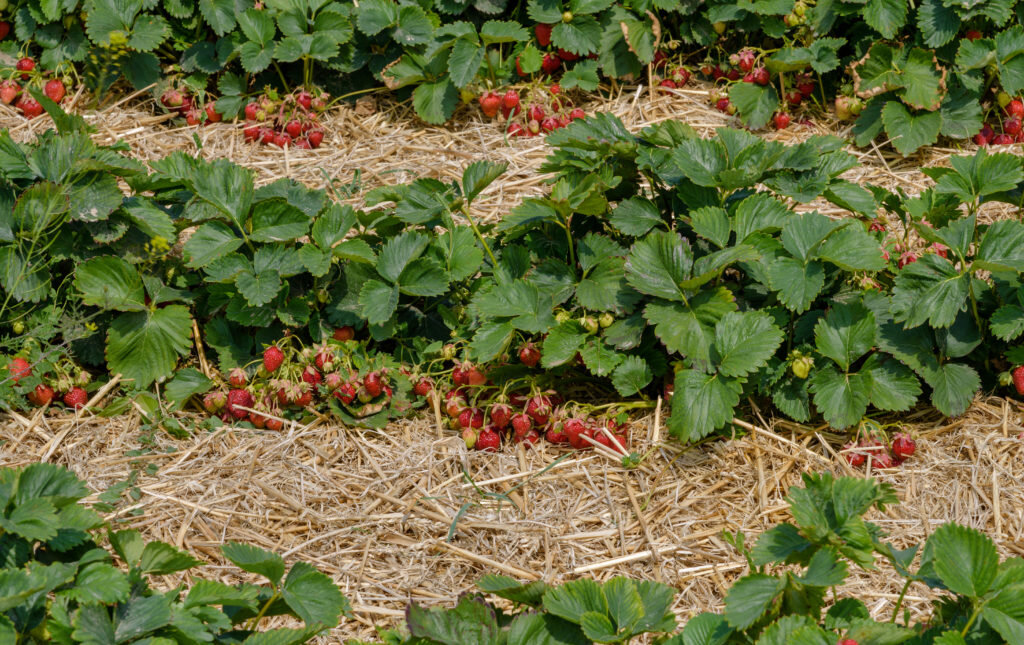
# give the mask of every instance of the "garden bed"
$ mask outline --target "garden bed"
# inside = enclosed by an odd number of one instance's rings
[[[704,610],[720,610],[725,589],[748,570],[744,560],[721,538],[723,530],[757,534],[788,517],[783,494],[807,471],[857,475],[828,445],[827,429],[763,421],[746,437],[684,449],[666,439],[655,414],[633,422],[634,450],[657,449],[641,467],[632,471],[594,452],[567,453],[547,445],[492,454],[467,452],[458,437],[425,419],[396,423],[381,432],[344,428],[329,422],[287,426],[279,433],[226,428],[180,440],[140,430],[140,417],[134,413],[111,419],[89,416],[38,417],[31,429],[10,420],[0,427],[4,466],[19,466],[43,460],[68,466],[98,493],[138,472],[134,497],[127,489],[107,516],[118,526],[139,528],[147,539],[160,539],[188,550],[212,565],[205,572],[232,581],[218,546],[233,539],[278,551],[290,561],[306,560],[330,575],[352,601],[356,617],[324,637],[330,642],[372,635],[372,624],[400,624],[406,601],[449,606],[487,572],[560,583],[584,575],[604,580],[617,575],[661,581],[680,589],[673,610],[683,618]],[[954,521],[985,531],[998,545],[1001,557],[1024,556],[1024,485],[1017,465],[1024,459],[1024,409],[1015,400],[979,399],[964,416],[944,421],[929,409],[902,416],[906,429],[919,440],[917,453],[901,467],[874,474],[895,485],[900,505],[872,516],[899,547],[921,543],[941,522]],[[853,577],[849,594],[863,599],[875,618],[887,618],[900,591],[898,579],[880,575]],[[928,611],[928,589],[919,583],[910,587],[906,602],[917,619]]]

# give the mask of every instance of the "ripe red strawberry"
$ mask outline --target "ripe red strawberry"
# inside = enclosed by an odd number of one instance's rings
[[[66,93],[65,87],[63,83],[60,79],[51,79],[44,85],[44,92],[48,98],[58,103],[63,99]]]
[[[529,75],[522,69],[521,64],[520,58],[518,55],[515,60],[516,71],[520,77],[525,77]]]
[[[672,77],[677,87],[681,87],[687,84],[690,79],[691,74],[686,68],[678,67],[672,73]]]
[[[770,75],[767,69],[763,67],[759,67],[752,72],[754,83],[764,86],[769,84],[770,80]]]
[[[265,427],[266,419],[263,415],[255,412],[250,412],[248,418],[255,428],[259,429],[263,429]]]
[[[265,369],[269,374],[274,372],[282,365],[284,358],[284,354],[278,346],[271,345],[263,352],[263,364]]]
[[[655,70],[667,64],[668,60],[667,56],[663,50],[657,50],[653,57],[652,64]]]
[[[1005,110],[1009,116],[1024,117],[1024,101],[1018,98],[1016,99],[1012,99],[1007,105]]]
[[[260,110],[260,105],[256,102],[250,102],[245,106],[244,113],[246,119],[252,121],[257,120],[257,115]]]
[[[291,144],[291,136],[285,133],[275,133],[273,137],[272,143],[280,148],[284,148]]]
[[[313,393],[313,389],[305,389],[294,401],[294,405],[301,407],[307,407],[312,401]]]
[[[520,348],[518,356],[521,362],[528,367],[535,367],[541,359],[541,354],[533,342],[528,342]]]
[[[482,110],[485,116],[492,118],[496,117],[501,106],[501,98],[494,92],[488,91],[480,96],[479,101]]]
[[[466,405],[466,401],[464,397],[460,396],[455,396],[447,399],[445,406],[445,413],[451,418],[457,419],[459,415]]]
[[[663,398],[666,402],[671,401],[674,393],[674,382],[666,382],[663,387]]]
[[[336,372],[329,372],[324,378],[324,384],[328,392],[335,392],[343,383],[342,376]]]
[[[260,136],[260,127],[254,124],[248,126],[243,129],[243,135],[245,140],[251,142],[257,141]]]
[[[375,398],[380,395],[383,390],[383,383],[379,372],[374,371],[368,373],[363,380],[363,385],[371,396]]]
[[[558,120],[552,117],[545,117],[541,123],[541,128],[543,132],[548,133],[552,132],[559,127]]]
[[[510,122],[507,128],[507,133],[509,137],[525,136],[526,132],[521,124],[514,122]]]
[[[731,81],[735,81],[739,79],[741,74],[738,68],[734,68],[729,70],[725,73],[725,77]]]
[[[35,61],[29,57],[23,57],[16,62],[16,69],[23,72],[29,72],[33,70],[35,66]],[[25,73],[21,75],[22,80],[27,80],[30,78],[30,74]]]
[[[866,462],[866,456],[863,452],[851,450],[857,445],[852,442],[849,442],[843,446],[843,455],[849,464],[854,467],[860,467]]]
[[[534,104],[529,107],[527,111],[527,119],[539,122],[545,118],[545,111],[541,106]]]
[[[553,28],[553,24],[539,23],[535,25],[535,34],[540,47],[545,48],[550,45],[551,37],[551,33]]]
[[[487,375],[481,370],[479,366],[475,366],[468,362],[463,365],[463,369],[467,385],[474,386],[484,385],[487,381]]]
[[[248,381],[248,376],[244,369],[238,368],[234,368],[229,373],[229,379],[228,377],[229,384],[236,388],[244,387]]]
[[[900,257],[897,263],[899,268],[902,268],[911,263],[916,262],[918,258],[914,252],[910,251],[905,251]]]
[[[312,105],[313,98],[311,94],[305,90],[301,90],[296,96],[296,102],[302,107],[307,110],[311,109]]]
[[[17,102],[16,106],[23,114],[28,119],[32,119],[40,115],[43,111],[42,106],[33,98],[24,94]]]
[[[756,57],[754,52],[749,49],[743,49],[738,55],[737,65],[742,71],[747,72],[751,71],[755,62]]]
[[[479,428],[483,427],[485,419],[483,411],[478,408],[465,408],[459,412],[458,420],[459,426],[463,428]]]
[[[318,148],[321,144],[323,140],[324,136],[324,132],[321,130],[310,130],[307,135],[307,139],[309,143],[312,148]]]
[[[671,89],[676,89],[677,85],[673,80],[669,79],[664,79],[659,82],[659,86]]]
[[[791,118],[788,114],[779,112],[774,115],[774,125],[777,130],[783,130],[787,128],[790,124]]]
[[[948,258],[948,247],[940,243],[933,243],[930,247],[936,254],[943,258]]]
[[[573,433],[567,433],[570,446],[579,450],[588,449],[592,447],[592,445],[588,439],[595,439],[594,431],[593,428],[585,426],[581,431]]]
[[[542,69],[545,73],[552,74],[560,68],[562,61],[558,55],[553,53],[546,53],[543,58],[541,65]]]
[[[513,89],[508,89],[501,100],[503,113],[507,117],[514,112],[517,114],[521,106],[520,97],[517,91]]]
[[[11,24],[7,21],[0,21],[0,40],[4,39],[9,35],[11,28]]]
[[[424,377],[415,384],[413,389],[415,394],[422,397],[427,396],[433,389],[433,382],[428,378]]]
[[[871,455],[872,468],[877,469],[885,469],[892,468],[897,464],[890,454],[883,452],[876,452]]]
[[[205,109],[206,116],[209,123],[216,123],[222,121],[223,115],[219,112],[216,109],[215,103],[211,102],[206,104]]]
[[[286,124],[285,129],[288,135],[294,138],[299,137],[302,133],[302,125],[299,121],[295,120],[291,120]]]
[[[515,408],[524,408],[529,400],[529,396],[524,393],[520,392],[514,392],[509,394],[509,401],[511,405]]]
[[[489,411],[490,420],[492,425],[499,429],[505,429],[509,424],[511,420],[513,412],[512,408],[505,404],[499,403],[492,406]]]
[[[1014,138],[1008,134],[1002,133],[995,136],[990,142],[994,145],[1009,145],[1014,143]]]
[[[585,118],[587,113],[581,108],[574,108],[569,115],[570,120],[574,121],[580,119]]]
[[[575,61],[579,59],[579,55],[575,53],[565,50],[561,48],[557,48],[557,53],[559,58],[564,61],[569,62]]]
[[[908,457],[912,456],[916,450],[916,442],[910,436],[905,433],[897,433],[894,437],[892,442],[891,449],[894,457],[902,461]]]
[[[965,34],[965,36],[968,40],[973,41],[982,38],[983,34],[978,30],[974,29],[969,29]],[[840,645],[844,645],[841,642]]]
[[[797,89],[786,94],[786,99],[789,104],[793,106],[799,106],[802,102],[804,97]]]
[[[743,76],[742,81],[742,82],[750,84],[754,84],[754,77],[753,73],[748,73]]]
[[[719,111],[723,112],[727,112],[731,106],[730,100],[724,97],[717,100],[715,106]]]
[[[66,405],[76,410],[83,408],[86,404],[88,400],[88,394],[82,387],[74,387],[64,395],[63,400]]]
[[[527,414],[519,413],[521,414],[514,415],[511,419],[511,424],[515,432],[525,432],[533,428],[533,419]]]
[[[280,419],[267,417],[264,422],[266,429],[273,431],[280,431],[284,425]]]
[[[1022,129],[1022,122],[1020,117],[1012,116],[1004,120],[1003,127],[1004,132],[1011,135],[1016,135],[1020,133]]]
[[[28,393],[27,397],[30,402],[38,407],[42,407],[49,404],[53,399],[55,394],[53,389],[49,385],[43,384],[38,384],[32,391]]]
[[[527,404],[526,409],[526,413],[539,425],[544,426],[548,421],[552,411],[552,407],[551,400],[546,395],[538,395],[531,398]]]
[[[885,232],[886,228],[884,222],[878,219],[873,219],[868,228],[869,232]]]
[[[209,392],[204,397],[203,402],[203,406],[206,411],[211,414],[217,414],[223,409],[227,401],[227,398],[224,392],[218,390]]]
[[[245,410],[240,409],[240,407],[251,408],[253,405],[253,399],[250,393],[244,389],[235,388],[230,390],[227,395],[227,401],[225,407],[226,412],[230,414],[237,419],[244,419],[249,413]]]
[[[1017,366],[1012,371],[1012,377],[1013,383],[1018,394],[1024,396],[1024,366]]]
[[[491,452],[497,452],[500,448],[501,440],[500,435],[495,432],[488,430],[482,430],[476,438],[475,444],[475,448],[479,450]]]
[[[301,375],[302,381],[310,385],[314,390],[322,381],[322,375],[317,369],[312,366],[307,366]]]
[[[31,376],[32,372],[30,364],[24,358],[16,357],[9,362],[7,367],[13,381],[17,382],[23,378]]]
[[[352,340],[354,338],[355,332],[354,328],[350,326],[344,326],[335,329],[332,336],[335,340],[344,341]]]
[[[562,443],[568,443],[568,437],[564,430],[564,424],[555,424],[546,431],[545,437],[549,442],[557,444]]]
[[[185,113],[186,123],[190,126],[198,126],[201,122],[201,115],[199,111],[194,109],[190,109]]]
[[[8,105],[14,101],[21,92],[21,88],[15,80],[6,80],[0,83],[0,101]]]
[[[335,358],[332,352],[325,350],[324,351],[318,352],[314,360],[315,364],[320,371],[328,372],[333,369],[333,363]]]
[[[335,397],[339,399],[342,403],[347,405],[352,403],[357,394],[357,389],[355,385],[351,383],[344,383],[333,393]]]

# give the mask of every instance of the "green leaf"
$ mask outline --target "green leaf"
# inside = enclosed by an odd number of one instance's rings
[[[532,607],[540,606],[544,595],[550,587],[542,581],[537,581],[526,583],[521,583],[510,577],[498,574],[485,574],[476,584],[482,591],[496,595],[519,604],[528,605]]]
[[[444,645],[486,645],[497,642],[500,631],[494,611],[488,605],[468,595],[462,597],[454,609],[433,608],[428,610],[413,602],[409,604],[406,614],[407,627],[411,635],[422,642],[437,643]]]
[[[128,599],[131,587],[126,575],[112,565],[99,562],[93,562],[79,569],[74,586],[62,592],[83,604],[92,603],[116,603],[123,602]]]
[[[772,288],[778,291],[779,300],[789,309],[797,313],[805,312],[824,287],[825,277],[822,263],[815,261],[804,263],[794,258],[788,257],[782,257],[777,259],[769,265],[768,272]]]
[[[841,429],[849,427],[859,422],[866,412],[871,393],[871,379],[863,373],[848,374],[839,372],[831,364],[820,369],[816,370],[810,381],[810,389],[814,395],[814,403],[826,420],[834,428]]]
[[[905,266],[897,273],[893,289],[891,310],[897,322],[904,322],[906,327],[912,328],[928,322],[934,327],[943,328],[951,325],[960,311],[966,309],[971,277],[969,273],[960,273],[950,261],[936,254],[925,254],[915,262]]]
[[[133,385],[138,388],[146,388],[155,381],[171,374],[179,358],[188,355],[192,345],[191,331],[192,321],[187,307],[180,305],[170,305],[163,308],[123,314],[113,320],[107,334],[106,353],[108,368],[112,373],[120,373],[125,381],[134,381]]]
[[[30,541],[46,541],[56,537],[59,526],[57,522],[57,514],[53,504],[47,499],[38,498],[25,500],[19,504],[6,516],[0,516],[0,526],[6,531],[22,537]]]
[[[848,573],[846,562],[839,559],[839,555],[834,548],[825,547],[817,550],[811,558],[804,573],[799,578],[801,584],[822,587],[838,586],[844,582]]]
[[[241,607],[251,610],[256,608],[259,592],[259,588],[253,585],[235,586],[212,580],[196,579],[193,584],[183,602],[184,608],[200,607],[211,605],[229,605]]]
[[[815,327],[815,340],[818,351],[833,360],[846,372],[851,365],[871,349],[875,342],[875,318],[873,313],[861,304],[851,304],[835,303],[825,317],[819,320]]]
[[[433,259],[421,257],[413,260],[403,269],[397,280],[397,285],[402,293],[415,296],[436,296],[444,294],[448,287],[448,278],[443,268]]]
[[[530,34],[528,30],[515,21],[511,21],[489,20],[482,25],[480,29],[480,36],[483,41],[488,44],[497,44],[515,42],[522,42],[530,39]]]
[[[138,311],[144,309],[144,291],[141,279],[136,269],[123,259],[116,257],[99,257],[86,261],[75,269],[75,286],[79,293],[84,304],[109,309],[124,311]]]
[[[550,613],[579,625],[582,615],[588,612],[594,612],[601,615],[605,615],[609,609],[600,585],[593,580],[582,579],[568,582],[560,586],[549,589],[543,598],[543,606]]]
[[[366,0],[358,5],[356,24],[359,30],[370,36],[375,35],[396,23],[398,19],[398,6],[391,0]]]
[[[486,49],[477,42],[468,38],[460,38],[455,41],[448,59],[448,66],[451,82],[458,88],[464,88],[475,79],[484,60]]]
[[[510,322],[504,321],[490,321],[481,325],[477,330],[470,345],[475,359],[482,361],[491,361],[507,349],[515,331],[515,327]]]
[[[782,230],[781,241],[785,249],[795,257],[805,262],[814,258],[821,243],[844,223],[828,218],[816,211],[791,215]]]
[[[1018,24],[1003,31],[996,35],[995,39],[996,49],[996,56],[999,72],[999,77],[1003,90],[1012,95],[1018,95],[1024,88],[1024,27]]]
[[[994,335],[1005,341],[1012,341],[1024,333],[1024,308],[1018,305],[1004,305],[995,311],[989,319],[990,327]]]
[[[846,271],[880,271],[886,268],[886,262],[883,257],[878,241],[858,225],[847,225],[831,234],[820,246],[817,253],[819,258],[831,262]]]
[[[368,280],[363,285],[358,298],[363,315],[370,324],[385,324],[394,314],[398,306],[399,291],[397,286],[393,286],[378,280]]]
[[[764,86],[754,83],[733,83],[729,91],[729,99],[736,107],[741,120],[744,125],[752,129],[763,128],[770,120],[779,107],[779,97],[773,85]]]
[[[158,594],[153,596],[131,598],[124,607],[119,607],[119,619],[116,624],[114,637],[116,642],[120,643],[133,641],[140,637],[170,624],[172,619],[171,601],[169,597]]]
[[[720,287],[714,290],[703,291],[691,298],[688,305],[658,301],[648,304],[644,311],[644,317],[655,326],[655,334],[665,345],[668,351],[681,354],[701,363],[709,362],[714,326],[726,313],[736,310],[733,294],[726,288]]]
[[[932,52],[915,47],[909,51],[907,58],[902,67],[901,81],[903,88],[897,92],[903,102],[914,109],[933,111],[938,110],[946,93],[944,73],[938,66],[937,60]]]
[[[637,237],[643,236],[649,231],[663,222],[661,214],[656,204],[651,200],[641,197],[630,197],[617,205],[611,212],[609,221],[616,229],[625,234]]]
[[[377,270],[380,275],[391,282],[398,282],[400,276],[408,263],[420,256],[429,244],[429,239],[426,235],[412,231],[406,231],[387,240],[381,249],[377,263]]]
[[[186,242],[183,249],[189,268],[201,268],[241,247],[245,243],[231,228],[222,222],[214,221],[201,225]]]
[[[667,424],[671,434],[682,441],[694,441],[704,437],[724,425],[732,419],[742,391],[742,384],[737,380],[716,374],[705,374],[694,370],[686,369],[676,373],[671,415]]]
[[[294,612],[308,625],[320,625],[326,627],[337,626],[341,613],[348,613],[351,609],[346,598],[328,576],[318,571],[310,564],[300,561],[293,566],[285,579],[281,589],[283,599]]]
[[[435,124],[442,124],[450,118],[458,104],[459,96],[457,88],[448,77],[438,81],[420,84],[413,92],[413,105],[418,116],[428,123]]]
[[[771,563],[788,563],[801,561],[805,558],[806,552],[814,550],[814,545],[800,534],[799,530],[791,524],[783,523],[770,528],[759,536],[755,545],[751,552],[751,556],[755,565],[760,566]]]
[[[194,185],[197,196],[211,204],[227,215],[236,226],[245,229],[255,190],[252,171],[232,163],[224,159],[220,159],[203,164],[194,177]]]
[[[861,372],[871,378],[871,388],[870,401],[877,409],[896,411],[905,411],[910,409],[916,402],[922,391],[918,380],[911,369],[895,360],[876,353],[870,356],[863,366]]]
[[[143,14],[137,18],[132,28],[128,43],[128,47],[139,52],[148,52],[154,50],[163,42],[169,31],[169,26],[163,17],[149,14]]]
[[[626,280],[635,288],[642,293],[667,299],[685,301],[685,295],[679,284],[689,278],[693,263],[693,257],[689,242],[676,233],[672,232],[657,231],[648,235],[634,244],[626,261]]]
[[[143,574],[164,575],[189,569],[203,563],[187,553],[179,550],[166,543],[153,541],[146,544],[142,552],[139,567]]]
[[[311,223],[310,217],[300,210],[282,199],[272,199],[260,202],[253,208],[251,240],[258,242],[285,242],[294,240],[307,234]]]
[[[975,599],[979,598],[987,592],[996,576],[999,558],[995,546],[989,538],[977,530],[950,523],[939,526],[927,540],[926,549],[931,549],[933,554],[932,563],[940,579],[953,592]]]
[[[952,41],[959,31],[961,24],[960,18],[954,8],[945,6],[941,0],[924,0],[919,7],[917,18],[918,28],[924,37],[924,43],[930,47],[940,47]]]
[[[234,564],[243,570],[261,575],[268,579],[272,584],[276,585],[280,582],[285,570],[285,564],[280,555],[251,545],[234,542],[230,542],[221,546],[222,554]]]
[[[653,379],[653,374],[647,362],[638,356],[632,355],[625,357],[612,374],[611,380],[613,385],[620,396],[627,397],[639,393],[650,384]]]
[[[691,224],[695,233],[714,243],[717,247],[722,248],[728,245],[731,232],[731,224],[728,214],[724,209],[717,207],[706,207],[691,212]]]
[[[725,619],[733,629],[745,630],[757,621],[770,607],[783,588],[783,581],[774,577],[763,574],[751,574],[740,579],[730,588],[725,600]]]
[[[766,312],[727,312],[716,324],[712,360],[718,364],[718,371],[725,376],[738,377],[745,376],[764,366],[781,344],[784,335]]]
[[[598,51],[601,39],[601,28],[597,20],[590,16],[574,16],[573,20],[569,23],[558,21],[552,30],[551,41],[554,46],[578,55],[584,56]]]
[[[1024,638],[1024,588],[1019,584],[1002,591],[986,603],[981,613],[981,617],[999,633],[1008,643],[1019,642]]]
[[[942,116],[940,112],[922,112],[912,113],[901,103],[897,101],[887,101],[882,109],[881,116],[886,133],[892,140],[892,144],[900,154],[906,156],[924,146],[933,145],[937,140],[942,124]]]
[[[466,167],[462,175],[463,195],[467,201],[472,202],[482,191],[507,170],[509,164],[479,160]]]
[[[599,338],[590,338],[583,346],[580,350],[580,354],[584,361],[585,366],[596,376],[607,376],[615,369],[623,359],[623,355],[610,348]]]
[[[891,39],[899,32],[906,22],[908,8],[906,0],[868,0],[863,9],[863,17],[865,22],[887,39]]]
[[[434,30],[434,26],[426,12],[420,7],[416,5],[404,5],[399,8],[396,27],[392,34],[392,39],[397,43],[408,46],[424,44],[432,38]]]
[[[632,311],[635,303],[642,298],[634,289],[630,288],[625,278],[624,261],[621,257],[611,256],[601,261],[589,271],[584,279],[580,280],[576,287],[576,298],[579,305],[592,311],[607,311],[620,314]]]
[[[234,28],[236,23],[235,18],[235,4],[230,0],[199,0],[199,10],[205,20],[218,36],[223,36]]]
[[[542,366],[549,369],[566,363],[575,358],[587,336],[578,323],[574,321],[569,321],[552,328],[544,339],[541,347],[542,355]]]
[[[974,268],[992,271],[1005,271],[1024,272],[1024,225],[1014,220],[999,220],[990,225],[982,238],[974,264]]]
[[[969,366],[955,363],[946,363],[935,369],[928,371],[923,377],[926,382],[933,390],[931,398],[932,404],[946,416],[950,417],[962,414],[970,405],[981,384],[980,379],[976,371]]]
[[[644,618],[645,610],[643,601],[633,581],[624,577],[615,577],[603,584],[602,589],[608,608],[608,614],[612,620],[614,627],[613,634],[630,634],[635,626]]]
[[[251,307],[260,307],[272,301],[281,289],[281,278],[277,271],[269,269],[255,274],[250,269],[241,273],[236,277],[236,286],[239,292]]]

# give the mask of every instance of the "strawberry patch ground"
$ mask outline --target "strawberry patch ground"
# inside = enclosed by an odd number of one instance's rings
[[[757,534],[788,517],[783,493],[811,470],[858,475],[833,448],[845,440],[826,429],[751,415],[745,436],[688,447],[667,439],[661,411],[631,421],[632,448],[651,457],[631,471],[598,452],[568,453],[547,444],[497,453],[467,452],[460,438],[430,417],[394,423],[381,432],[347,428],[327,418],[273,432],[227,427],[178,439],[147,425],[136,410],[110,419],[90,414],[0,418],[0,464],[11,467],[42,461],[68,466],[96,492],[89,500],[116,524],[185,548],[233,581],[218,546],[235,539],[280,552],[290,561],[306,560],[330,575],[352,601],[355,617],[330,633],[324,643],[372,636],[374,623],[400,623],[407,601],[450,605],[486,572],[559,583],[584,575],[605,579],[618,575],[662,581],[680,590],[674,610],[683,618],[704,610],[720,610],[727,586],[746,571],[746,561],[721,538],[723,531]],[[176,150],[211,158],[225,157],[255,169],[262,184],[286,176],[358,202],[366,190],[424,176],[453,181],[472,160],[507,161],[509,171],[473,204],[485,218],[496,218],[527,196],[543,192],[543,177],[535,173],[549,150],[542,138],[505,140],[499,125],[483,119],[476,107],[464,107],[448,127],[429,127],[415,121],[408,107],[372,97],[328,114],[324,144],[317,150],[279,150],[244,143],[237,126],[177,127],[147,104],[131,100],[84,116],[100,128],[95,138],[106,145],[123,139],[140,160],[158,159]],[[940,522],[954,521],[986,531],[997,543],[1001,557],[1024,556],[1024,405],[1002,398],[978,398],[965,415],[948,420],[925,408],[882,421],[899,425],[917,440],[917,452],[900,467],[874,473],[894,485],[902,503],[872,517],[901,547],[922,542]],[[584,109],[616,113],[632,130],[664,119],[681,119],[704,133],[732,122],[708,105],[706,87],[651,94],[631,88]],[[919,168],[943,164],[960,150],[929,148],[908,159],[879,149],[854,151],[864,164],[849,178],[917,192],[931,183]],[[882,577],[859,576],[851,587],[877,618],[890,614],[901,589]],[[0,105],[0,125],[24,141],[50,126],[48,116],[28,122]],[[791,141],[842,130],[838,123],[796,126],[768,136]],[[906,601],[915,617],[923,616],[931,598],[923,585],[912,585]],[[189,580],[166,579],[167,587]]]
[[[234,539],[313,563],[331,576],[353,602],[356,617],[330,633],[325,642],[371,636],[373,623],[400,623],[406,601],[450,605],[486,572],[559,583],[585,574],[602,580],[618,575],[663,581],[681,590],[674,609],[681,617],[721,608],[725,590],[746,570],[746,563],[720,535],[741,530],[753,536],[788,517],[783,493],[807,471],[859,474],[829,447],[840,440],[825,429],[759,419],[746,436],[685,449],[667,441],[658,414],[633,420],[631,432],[637,450],[654,452],[638,469],[627,470],[599,453],[564,452],[548,444],[497,453],[467,452],[458,437],[427,419],[397,423],[380,432],[346,428],[326,420],[273,432],[228,428],[179,440],[145,428],[136,412],[110,419],[88,415],[33,418],[27,425],[9,420],[0,427],[1,461],[9,467],[44,461],[68,466],[96,492],[88,501],[100,505],[114,523],[187,549],[235,582],[218,546]],[[954,521],[986,531],[997,542],[1001,557],[1024,556],[1024,484],[1019,466],[1024,460],[1024,408],[1012,400],[979,398],[965,415],[948,421],[925,409],[898,419],[917,440],[917,452],[900,467],[874,473],[895,486],[901,504],[870,515],[901,548],[922,542],[941,522]],[[889,615],[901,589],[894,579],[855,577],[852,589],[878,617]],[[930,599],[926,586],[914,584],[907,594],[909,608],[920,618]]]

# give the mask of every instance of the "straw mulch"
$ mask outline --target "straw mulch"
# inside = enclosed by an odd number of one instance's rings
[[[323,118],[326,136],[320,149],[308,151],[245,143],[240,124],[223,123],[200,127],[182,126],[141,94],[129,96],[101,111],[87,110],[81,95],[71,98],[71,107],[99,129],[94,140],[106,145],[122,139],[131,146],[132,155],[144,161],[161,158],[176,150],[209,158],[225,157],[254,170],[261,185],[285,176],[322,189],[330,184],[359,191],[429,177],[447,181],[459,180],[466,165],[482,159],[508,163],[508,172],[473,204],[477,215],[486,220],[500,217],[527,196],[545,192],[545,177],[535,172],[550,151],[543,137],[506,139],[501,123],[485,119],[475,105],[461,107],[448,125],[430,126],[417,119],[409,103],[396,103],[387,93],[377,93],[329,111]],[[616,114],[633,131],[669,119],[681,120],[706,135],[723,126],[739,127],[739,121],[713,109],[708,100],[709,83],[697,83],[694,89],[669,90],[634,87],[618,87],[607,99],[589,97],[582,105],[588,113],[602,111]],[[888,146],[865,149],[850,148],[863,165],[846,175],[850,180],[917,192],[933,183],[920,170],[921,166],[948,165],[948,158],[965,150],[940,147],[925,148],[905,159]],[[793,143],[817,134],[849,134],[849,126],[823,115],[811,125],[795,124],[783,132],[761,131],[766,138]],[[15,140],[25,140],[52,125],[47,115],[28,122],[9,106],[0,106],[0,129],[9,128]],[[825,207],[824,212],[843,213],[835,207]]]
[[[664,441],[664,429],[653,415],[633,423],[633,450],[656,449],[640,469],[626,471],[614,460],[595,452],[566,454],[548,445],[493,454],[466,451],[457,437],[427,420],[398,422],[383,433],[321,425],[287,427],[279,433],[227,428],[178,441],[158,433],[141,444],[137,416],[39,418],[31,429],[12,421],[0,428],[2,464],[16,466],[43,460],[68,466],[99,492],[138,471],[138,500],[126,496],[109,519],[189,550],[210,563],[205,575],[237,580],[217,550],[226,540],[244,541],[313,563],[332,576],[353,602],[357,618],[332,631],[327,642],[372,635],[371,623],[399,624],[405,602],[451,604],[484,573],[499,572],[518,578],[560,582],[584,575],[602,579],[620,575],[664,581],[680,590],[675,609],[682,619],[702,610],[721,610],[725,589],[747,570],[744,560],[721,538],[723,530],[756,535],[788,516],[783,495],[807,471],[857,474],[835,455],[836,437],[825,437],[824,429],[763,422],[746,436],[687,450]],[[985,531],[996,540],[1002,557],[1024,555],[1024,483],[1019,465],[1024,461],[1024,408],[1014,401],[992,398],[977,401],[965,416],[945,421],[926,409],[905,418],[907,427],[918,439],[918,453],[903,466],[877,475],[895,486],[903,503],[873,517],[900,547],[922,542],[939,523],[953,520]],[[855,576],[845,590],[864,600],[877,618],[889,615],[900,589],[897,578],[880,574]],[[907,597],[916,616],[927,610],[928,589],[915,583]]]

